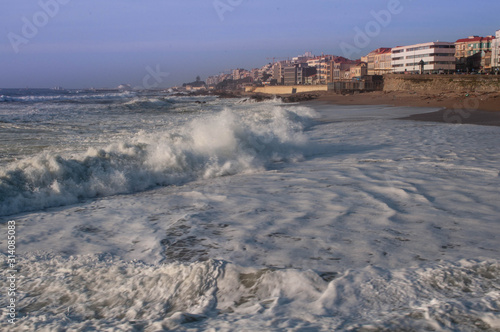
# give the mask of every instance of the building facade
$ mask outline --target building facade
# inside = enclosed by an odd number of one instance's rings
[[[455,51],[455,44],[447,42],[428,42],[430,43],[425,43],[406,46],[401,46],[393,48],[391,57],[392,71],[395,73],[413,73],[417,74],[442,73],[452,73],[456,70]]]
[[[311,82],[311,77],[316,75],[316,67],[310,67],[305,63],[299,63],[297,64],[292,64],[284,67],[284,85],[302,85]]]
[[[361,61],[367,63],[367,75],[382,75],[387,74],[392,72],[392,48],[380,48],[369,53],[366,57],[362,57]]]
[[[497,30],[496,33],[495,38],[492,42],[492,55],[491,66],[493,71],[498,72],[500,71],[500,30]]]
[[[368,73],[367,63],[363,62],[361,62],[355,65],[350,68],[350,79],[360,79],[367,75]]]
[[[279,85],[281,85],[285,84],[284,80],[285,74],[285,67],[287,67],[291,65],[291,61],[285,60],[287,61],[283,61],[277,62],[273,65],[273,76],[272,78],[277,81],[275,82]]]
[[[346,79],[350,79],[350,73],[351,67],[355,66],[358,62],[342,57],[337,57],[328,63],[327,68],[327,83],[331,83],[338,80]]]
[[[251,76],[251,74],[248,70],[242,69],[233,69],[232,72],[232,79],[235,80],[240,80]]]
[[[493,41],[496,40],[494,36],[483,37],[475,36],[471,36],[467,38],[457,40],[455,43],[456,54],[455,52],[457,70],[463,72],[474,72],[486,70],[491,70],[491,60],[487,59],[493,57],[488,53],[492,51]]]
[[[328,65],[334,58],[334,56],[330,55],[322,55],[310,59],[306,61],[309,67],[317,68],[316,69],[316,76],[317,80],[313,83],[320,84],[326,84],[327,82],[328,70]]]

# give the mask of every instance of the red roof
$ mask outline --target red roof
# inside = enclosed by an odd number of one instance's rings
[[[339,57],[335,57],[333,61],[336,63],[350,64],[355,63],[355,61],[348,59],[344,57],[338,56]]]
[[[375,50],[371,52],[369,53],[371,54],[375,54],[373,55],[382,54],[391,53],[392,49],[393,48],[380,48]]]
[[[496,38],[492,36],[486,37],[482,37],[474,36],[472,37],[466,38],[457,40],[456,43],[471,42],[485,42],[490,41]]]

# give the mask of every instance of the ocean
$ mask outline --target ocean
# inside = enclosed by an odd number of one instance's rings
[[[500,331],[500,162],[500,127],[419,122],[397,118],[436,110],[382,106],[337,106],[313,102],[287,105],[278,99],[257,102],[247,99],[221,99],[214,96],[180,96],[158,91],[137,92],[58,90],[0,89],[0,244],[4,276],[0,282],[1,328],[13,331],[369,331]]]

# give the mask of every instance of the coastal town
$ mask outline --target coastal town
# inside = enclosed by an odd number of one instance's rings
[[[328,86],[328,90],[343,89],[361,82],[365,90],[379,90],[385,74],[477,74],[498,75],[500,68],[500,30],[496,30],[495,35],[483,37],[479,36],[470,36],[460,39],[455,42],[429,42],[412,45],[400,46],[392,48],[381,47],[374,50],[359,59],[352,60],[342,56],[323,54],[316,56],[310,52],[291,58],[268,58],[269,62],[262,67],[249,70],[240,68],[234,69],[209,77],[204,81],[197,78],[196,82],[188,83],[175,89],[190,92],[213,90],[241,90],[252,91],[252,87],[267,86]]]

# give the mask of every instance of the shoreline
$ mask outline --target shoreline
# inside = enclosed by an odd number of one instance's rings
[[[442,108],[460,110],[478,110],[492,112],[500,112],[500,91],[495,93],[461,93],[457,92],[437,93],[435,94],[410,91],[386,92],[380,91],[369,92],[347,95],[343,95],[329,92],[325,93],[318,93],[316,100],[326,102],[331,104],[348,105],[384,105],[414,107],[425,107]]]
[[[471,124],[491,126],[500,126],[500,92],[446,92],[436,93],[409,91],[393,91],[389,92],[377,91],[349,94],[339,94],[328,91],[315,91],[284,95],[274,95],[258,93],[239,93],[219,91],[214,94],[221,98],[247,98],[258,102],[269,99],[278,98],[287,103],[313,102],[328,105],[384,105],[398,107],[438,108],[440,110],[421,114],[416,114],[402,117],[397,119],[460,124]]]
[[[471,124],[493,126],[500,126],[500,92],[492,93],[464,93],[452,92],[435,94],[414,92],[391,92],[375,91],[373,92],[358,93],[346,95],[338,94],[331,92],[314,92],[298,94],[294,96],[286,96],[293,101],[312,101],[328,105],[384,105],[398,107],[440,108],[440,110],[421,114],[416,114],[399,118],[397,119],[407,120],[461,124]]]
[[[388,105],[396,107],[408,107],[441,108],[440,110],[432,112],[407,116],[398,119],[407,120],[461,124],[471,124],[493,126],[500,126],[500,92],[496,93],[472,93],[468,94],[455,92],[435,94],[411,92],[387,92],[377,91],[350,95],[324,94],[318,96],[317,101],[333,105]]]

